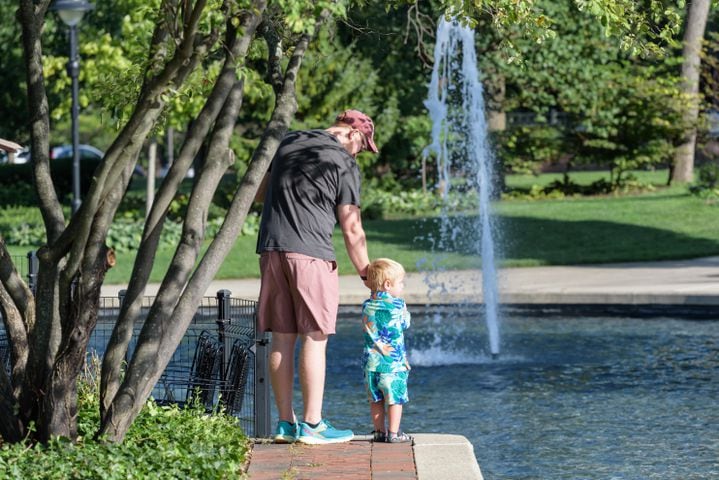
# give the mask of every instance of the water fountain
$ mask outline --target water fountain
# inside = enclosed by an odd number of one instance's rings
[[[452,208],[447,208],[438,234],[422,239],[433,243],[436,254],[422,265],[430,281],[430,295],[455,299],[454,290],[467,277],[441,273],[448,251],[469,251],[464,242],[471,238],[481,256],[486,323],[477,321],[476,296],[467,299],[467,304],[412,309],[412,327],[407,331],[411,368],[410,398],[402,420],[408,431],[463,434],[474,446],[484,478],[563,480],[621,478],[670,478],[695,479],[718,478],[719,414],[715,400],[719,395],[719,321],[561,315],[544,309],[501,312],[502,358],[494,362],[478,348],[489,335],[491,354],[500,353],[493,239],[498,232],[491,228],[491,156],[487,147],[481,90],[478,78],[471,31],[451,22],[440,22],[435,63],[428,106],[435,126],[428,154],[436,155],[441,176],[438,184],[450,205],[458,196],[456,187],[466,189],[458,195],[465,199],[478,193],[480,216],[470,235],[466,217],[449,220]],[[357,431],[368,431],[365,394],[358,370],[361,335],[355,308],[338,327],[338,333],[328,354],[328,382],[325,393],[327,409]]]
[[[443,17],[439,22],[434,53],[434,65],[429,88],[429,96],[425,103],[432,121],[432,141],[425,151],[425,157],[434,154],[437,160],[438,188],[446,201],[456,179],[461,179],[467,192],[476,192],[478,197],[479,215],[473,233],[476,240],[476,252],[481,256],[482,274],[482,291],[491,354],[494,359],[500,351],[497,275],[495,261],[494,225],[492,220],[491,201],[493,194],[493,156],[488,144],[482,85],[479,78],[473,31],[455,20],[446,21]],[[450,246],[462,232],[453,224],[449,214],[443,211],[439,242],[442,249]]]

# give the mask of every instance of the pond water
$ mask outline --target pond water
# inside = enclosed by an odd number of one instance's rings
[[[534,317],[511,314],[502,319],[502,354],[494,361],[488,351],[486,328],[480,316],[469,312],[415,312],[407,338],[412,366],[409,386],[410,402],[405,408],[402,425],[406,432],[458,433],[470,439],[485,479],[700,479],[719,478],[719,322],[660,319]],[[339,321],[338,334],[329,341],[325,414],[339,428],[352,428],[357,434],[372,431],[361,373],[361,324],[358,316],[345,314]]]

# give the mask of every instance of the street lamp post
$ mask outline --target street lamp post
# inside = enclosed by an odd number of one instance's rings
[[[51,9],[56,11],[64,23],[70,27],[70,54],[67,66],[67,70],[72,82],[72,107],[71,111],[72,121],[72,143],[73,147],[72,180],[73,189],[72,210],[73,215],[79,209],[81,202],[80,195],[80,164],[78,119],[79,115],[79,91],[78,80],[80,65],[80,61],[78,53],[77,32],[77,26],[86,12],[94,9],[94,5],[82,0],[55,0]]]

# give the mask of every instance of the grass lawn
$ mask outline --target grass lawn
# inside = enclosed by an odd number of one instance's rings
[[[577,264],[676,259],[715,255],[719,254],[719,231],[716,226],[719,215],[719,205],[713,205],[685,193],[685,189],[675,188],[637,196],[577,198],[536,202],[528,201],[501,202],[497,208],[501,229],[501,243],[502,256],[508,266],[521,266],[563,264]]]
[[[529,190],[533,185],[544,186],[556,181],[563,181],[563,173],[546,173],[538,175],[508,175],[505,180],[507,188],[521,190]],[[658,170],[632,171],[631,175],[637,178],[638,181],[644,184],[651,184],[657,186],[665,186],[667,182],[669,174],[667,169],[662,169]],[[569,174],[571,181],[580,185],[588,185],[595,181],[602,179],[609,180],[609,173],[606,171],[576,171]]]
[[[681,187],[635,196],[616,196],[533,201],[502,201],[495,205],[499,235],[500,265],[505,267],[663,260],[719,255],[719,207],[687,194]],[[385,256],[397,259],[410,271],[415,271],[429,263],[436,263],[443,268],[452,269],[473,268],[480,266],[480,260],[474,252],[474,235],[469,227],[477,221],[475,216],[465,216],[460,219],[460,238],[464,239],[457,252],[432,252],[431,243],[437,231],[438,220],[434,218],[417,218],[364,221],[371,257]],[[258,277],[259,273],[255,247],[256,237],[239,238],[218,274],[218,278]],[[341,233],[337,229],[334,240],[341,274],[350,274],[354,271],[344,250]],[[159,256],[156,266],[169,263],[169,254]],[[109,283],[120,269],[114,269],[108,277]]]
[[[719,255],[719,206],[689,195],[685,187],[673,187],[642,194],[593,197],[575,197],[553,200],[504,200],[495,204],[496,223],[498,227],[499,264],[504,267],[664,260]],[[472,227],[477,221],[476,215],[457,216],[457,244],[453,251],[433,251],[432,244],[438,233],[438,218],[403,218],[388,220],[369,220],[364,222],[371,257],[387,256],[402,262],[408,271],[414,271],[432,264],[448,269],[477,268],[481,260],[476,253],[476,236]],[[259,276],[258,259],[255,253],[256,236],[239,237],[216,278],[243,278]],[[126,283],[130,276],[134,253],[118,253],[118,264],[107,274],[106,283]],[[334,240],[341,274],[350,274],[354,271],[344,250],[341,233],[337,229]],[[172,250],[158,252],[152,282],[160,281],[162,273],[171,260]],[[525,178],[510,177],[507,184],[526,185],[547,183],[553,179],[551,175]],[[661,184],[666,180],[666,172],[642,172],[641,182]],[[573,181],[590,183],[600,177],[596,172],[581,172]],[[13,247],[10,253],[24,256],[29,247]]]

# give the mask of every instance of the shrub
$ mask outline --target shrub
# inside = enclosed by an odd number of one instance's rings
[[[119,252],[125,252],[139,249],[144,225],[144,220],[136,220],[132,218],[118,218],[113,222],[108,233],[107,242],[108,246]],[[160,248],[176,246],[180,241],[182,233],[182,223],[168,219],[164,224],[160,239]],[[242,235],[256,235],[259,229],[259,218],[257,214],[251,212],[247,216],[240,233]],[[205,234],[205,238],[211,238],[216,235],[224,221],[224,217],[215,217],[208,220]]]
[[[568,197],[589,196],[623,193],[630,193],[654,191],[655,187],[652,183],[640,181],[633,173],[624,173],[623,177],[613,181],[609,181],[604,178],[600,178],[587,185],[577,183],[568,176],[561,180],[555,180],[544,186],[534,184],[531,188],[509,190],[502,193],[502,198],[507,199],[539,200],[546,199],[560,199]]]
[[[17,205],[0,208],[0,233],[4,238],[7,244],[21,246],[36,246],[45,243],[45,233],[41,214],[38,208]]]
[[[376,219],[394,216],[411,216],[436,214],[442,211],[449,212],[457,212],[473,210],[477,205],[477,196],[472,192],[460,192],[452,191],[444,198],[437,194],[415,190],[407,190],[396,193],[377,189],[370,189],[363,195],[362,204],[362,213],[363,219]]]
[[[0,233],[4,238],[7,244],[17,246],[34,246],[43,245],[46,241],[45,229],[38,209],[27,207],[7,207],[0,209]],[[131,211],[126,211],[116,218],[110,228],[107,239],[108,246],[119,252],[125,252],[139,249],[144,223],[144,219]],[[180,240],[182,232],[182,224],[169,219],[165,222],[160,241],[160,248],[175,246]],[[240,233],[244,235],[256,235],[259,230],[259,215],[251,211],[247,216]],[[207,223],[206,238],[211,238],[216,235],[224,220],[224,215],[210,218]]]
[[[1,185],[0,188],[0,205],[7,206],[29,206],[37,204],[35,192],[32,183],[22,182],[16,183],[14,182]]]
[[[80,381],[78,427],[80,436],[76,445],[63,438],[54,439],[47,445],[32,445],[24,443],[0,446],[0,468],[3,478],[54,479],[60,478],[113,480],[118,479],[171,479],[184,478],[207,479],[229,479],[242,478],[250,443],[237,424],[237,419],[220,412],[207,414],[201,405],[192,405],[184,410],[174,406],[159,406],[150,399],[134,423],[123,442],[119,444],[106,443],[92,438],[99,425],[99,400],[96,376]]]
[[[3,232],[6,242],[11,245],[20,246],[32,246],[43,245],[46,241],[46,235],[44,226],[41,224],[23,222],[10,227],[9,230]]]
[[[711,201],[716,201],[719,197],[719,163],[707,163],[699,168],[697,171],[697,181],[689,187],[689,191],[694,195]]]

